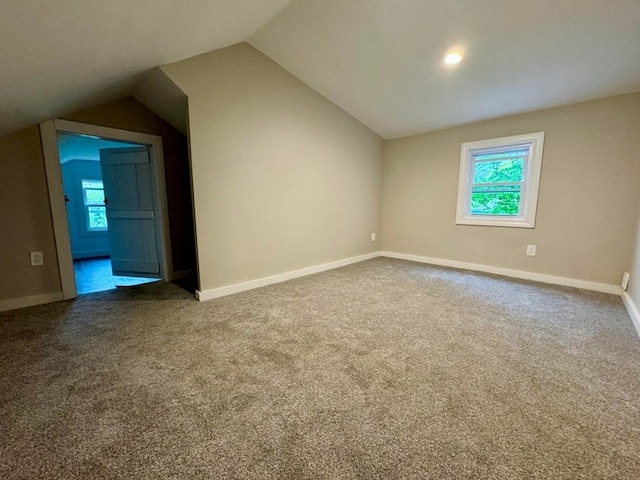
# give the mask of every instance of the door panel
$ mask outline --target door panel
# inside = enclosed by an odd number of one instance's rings
[[[105,195],[112,269],[114,275],[160,278],[160,254],[158,246],[156,220],[157,213],[154,209],[154,195],[152,166],[148,147],[132,147],[134,148],[100,149],[100,159]]]

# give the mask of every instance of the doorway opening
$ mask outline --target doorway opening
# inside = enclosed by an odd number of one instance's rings
[[[62,120],[53,120],[40,124],[60,275],[64,299],[73,298],[80,294],[162,280],[167,281],[173,277],[162,141],[160,136]]]
[[[118,239],[110,235],[103,173],[104,163],[100,160],[108,157],[105,152],[136,148],[141,145],[104,139],[99,137],[65,132],[57,132],[58,151],[61,168],[67,220],[74,270],[77,295],[108,290],[124,286],[131,286],[158,281],[159,273],[138,272],[135,276],[117,275],[112,265],[111,243],[117,243]],[[115,190],[110,184],[106,190]]]

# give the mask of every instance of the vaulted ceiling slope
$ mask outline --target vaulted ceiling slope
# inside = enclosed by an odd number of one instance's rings
[[[25,1],[2,1],[0,19],[0,134],[75,110],[91,106],[131,93],[144,72],[156,66],[176,61],[243,41],[266,23],[286,5],[289,0],[127,0],[85,1],[81,0]]]
[[[313,88],[387,139],[480,120],[640,90],[640,0],[435,0],[299,0],[291,3],[250,39],[250,43]],[[464,61],[456,68],[443,68],[443,56],[454,45],[466,50]]]
[[[504,115],[640,90],[640,0],[199,0],[3,1],[0,18],[0,134],[132,93],[184,131],[185,121],[173,111],[181,107],[181,95],[171,93],[171,85],[158,74],[141,83],[144,71],[246,40],[386,139]],[[457,68],[447,70],[441,65],[444,52],[453,45],[464,47],[467,56]]]

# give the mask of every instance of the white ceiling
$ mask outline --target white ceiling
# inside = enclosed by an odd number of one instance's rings
[[[291,3],[277,16],[250,39],[250,43],[323,95],[387,139],[490,118],[622,93],[640,90],[640,0],[299,0]],[[442,59],[446,50],[453,45],[463,45],[467,51],[465,61],[454,69],[443,68]]]
[[[143,72],[158,65],[172,62],[243,41],[282,9],[290,0],[118,0],[96,1],[74,0],[38,1],[2,1],[0,14],[0,134],[78,109],[98,104],[130,93]]]
[[[3,1],[0,16],[0,134],[133,92],[143,73],[151,68],[246,40],[312,87],[383,136],[390,138],[493,117],[616,94],[640,90],[640,0],[293,0],[112,0],[106,1],[59,0],[53,1]],[[443,69],[441,62],[445,50],[456,43],[467,48],[467,59],[457,69]]]

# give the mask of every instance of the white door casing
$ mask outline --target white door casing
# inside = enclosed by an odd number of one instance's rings
[[[77,295],[67,220],[57,142],[56,132],[65,132],[96,136],[107,139],[149,146],[155,191],[154,204],[156,215],[156,227],[160,257],[160,278],[166,281],[171,280],[173,276],[170,238],[162,140],[160,136],[141,133],[64,120],[50,120],[40,124],[41,136],[49,194],[62,290],[64,299],[74,299]]]

